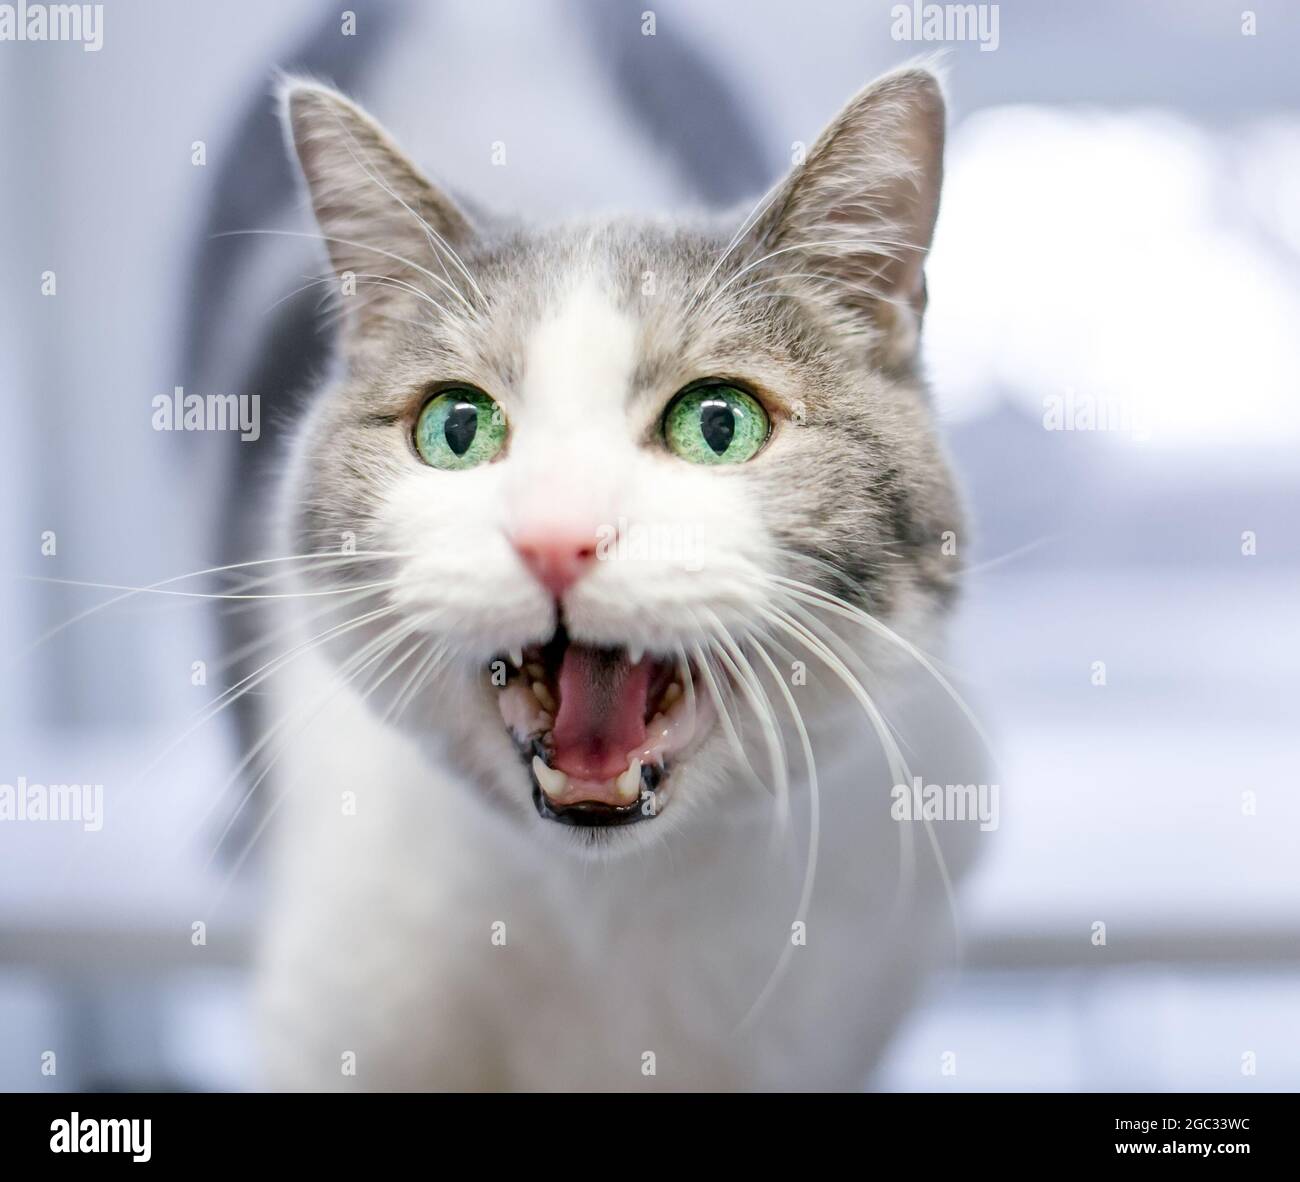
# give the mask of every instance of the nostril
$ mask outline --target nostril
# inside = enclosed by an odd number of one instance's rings
[[[597,557],[597,548],[592,531],[551,531],[533,532],[513,536],[512,540],[515,550],[532,575],[555,596],[561,596],[580,579]]]

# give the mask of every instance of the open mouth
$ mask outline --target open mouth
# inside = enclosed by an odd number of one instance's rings
[[[497,697],[503,720],[532,777],[534,804],[542,817],[565,825],[599,827],[630,825],[660,815],[669,800],[672,765],[706,728],[706,703],[689,664],[623,648],[593,647],[570,641],[563,627],[545,644],[514,652],[502,661],[507,675]]]

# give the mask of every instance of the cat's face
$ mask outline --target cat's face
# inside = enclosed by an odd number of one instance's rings
[[[478,784],[531,825],[597,849],[631,845],[729,792],[750,795],[769,740],[798,705],[799,663],[829,669],[847,641],[884,669],[890,644],[866,630],[828,630],[829,593],[914,636],[944,607],[957,572],[943,535],[958,528],[955,502],[912,363],[924,293],[921,266],[937,207],[943,105],[929,74],[894,74],[854,100],[795,172],[744,225],[662,227],[606,222],[541,233],[472,221],[417,173],[366,117],[333,92],[305,84],[287,90],[288,121],[343,294],[346,374],[317,400],[300,433],[286,492],[299,551],[330,549],[351,538],[360,554],[319,579],[371,588],[318,617],[322,628],[379,613],[340,633],[333,648],[340,669],[392,724],[452,755]]]

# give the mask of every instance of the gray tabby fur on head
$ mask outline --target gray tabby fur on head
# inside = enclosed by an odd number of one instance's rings
[[[702,569],[688,570],[672,558],[602,563],[565,616],[571,635],[591,643],[642,644],[664,652],[725,629],[738,638],[764,628],[763,606],[785,602],[771,575],[796,577],[851,600],[891,628],[921,638],[951,599],[959,569],[943,535],[960,530],[958,505],[918,371],[917,346],[926,293],[922,268],[938,210],[945,112],[939,83],[925,69],[905,68],[881,78],[851,100],[792,171],[749,215],[709,223],[598,221],[541,229],[471,213],[423,177],[375,122],[327,86],[290,79],[283,91],[286,124],[335,273],[343,280],[340,375],[315,401],[299,434],[287,477],[285,508],[297,553],[329,547],[353,533],[358,550],[401,554],[348,568],[356,583],[396,579],[384,602],[400,603],[413,628],[446,643],[444,685],[493,713],[479,685],[484,662],[513,644],[541,642],[555,625],[553,610],[510,551],[507,535],[519,518],[585,509],[597,521],[682,529],[703,546]],[[688,383],[713,376],[741,381],[765,403],[774,429],[764,449],[746,464],[699,468],[668,453],[658,430],[666,404]],[[511,433],[501,458],[472,471],[438,472],[422,464],[410,444],[413,421],[436,382],[478,385],[503,407]],[[884,660],[890,645],[867,646],[856,631],[853,643]],[[497,785],[515,794],[515,766]]]

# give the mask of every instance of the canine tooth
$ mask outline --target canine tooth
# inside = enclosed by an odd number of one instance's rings
[[[640,663],[645,654],[645,650],[644,646],[628,646],[628,658],[631,665],[636,665]]]
[[[530,678],[534,680],[539,680],[545,677],[545,670],[542,664],[535,662],[530,662],[524,667]]]
[[[554,714],[556,709],[556,704],[550,692],[541,680],[533,682],[531,688],[534,696],[542,707],[549,713]]]
[[[666,725],[664,713],[660,712],[655,714],[648,726],[647,729],[651,731],[658,729]]]
[[[521,648],[511,648],[507,654],[511,663],[517,668],[523,667],[523,657]]]
[[[667,688],[662,696],[661,703],[661,708],[666,709],[674,703],[682,694],[682,687],[677,681],[673,681]]]
[[[539,755],[533,755],[532,768],[540,786],[545,794],[551,797],[556,797],[560,795],[567,789],[569,782],[567,774],[561,771],[549,767]]]
[[[627,802],[637,799],[640,790],[641,772],[641,760],[637,758],[632,760],[625,771],[617,779],[616,784],[619,797]]]

